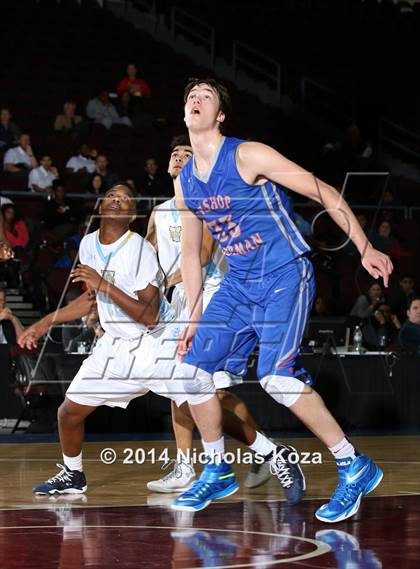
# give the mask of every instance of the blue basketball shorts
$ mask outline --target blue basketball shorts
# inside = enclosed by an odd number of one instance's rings
[[[184,359],[186,363],[211,373],[221,370],[226,370],[236,375],[245,376],[249,357],[258,342],[259,350],[257,373],[259,379],[272,375],[299,377],[304,371],[299,361],[299,349],[310,312],[315,292],[314,274],[311,262],[305,257],[300,257],[278,270],[254,281],[238,279],[227,273],[218,291],[214,294],[201,319],[190,350]]]

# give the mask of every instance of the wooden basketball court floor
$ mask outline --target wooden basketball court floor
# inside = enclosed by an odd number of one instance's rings
[[[329,454],[322,452],[323,464],[304,465],[308,488],[305,500],[295,507],[288,507],[276,478],[255,490],[246,490],[242,484],[239,492],[229,498],[215,503],[195,515],[171,511],[169,505],[175,495],[151,494],[146,487],[146,481],[162,476],[161,463],[151,464],[166,447],[175,455],[173,441],[85,443],[84,466],[88,481],[88,489],[85,495],[35,498],[31,492],[32,486],[56,473],[61,454],[58,444],[0,444],[0,569],[76,569],[80,568],[161,569],[184,569],[198,567],[239,568],[306,567],[347,569],[420,568],[420,436],[383,436],[352,438],[358,448],[373,457],[384,469],[384,480],[378,489],[363,501],[358,514],[350,520],[335,524],[323,524],[314,518],[314,511],[330,494],[336,485],[336,468]],[[323,451],[316,439],[293,439],[293,443],[300,451]],[[117,458],[113,464],[107,465],[100,461],[100,454],[106,448],[115,450]],[[123,460],[137,449],[137,459],[144,464],[124,464]],[[246,475],[248,465],[234,467],[242,483]],[[228,450],[236,450],[236,445],[229,441]]]

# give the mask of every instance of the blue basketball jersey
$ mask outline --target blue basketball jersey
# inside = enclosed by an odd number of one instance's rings
[[[200,177],[196,170],[193,158],[186,164],[180,174],[180,179],[186,206],[205,222],[224,253],[229,264],[230,274],[240,278],[257,279],[282,267],[310,251],[310,248],[301,235],[295,223],[290,201],[282,187],[273,182],[268,181],[262,185],[254,185],[246,183],[239,174],[236,164],[236,152],[238,145],[246,141],[225,136],[222,141],[209,174],[205,179]]]

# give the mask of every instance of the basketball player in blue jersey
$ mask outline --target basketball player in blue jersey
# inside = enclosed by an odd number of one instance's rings
[[[174,286],[171,303],[179,322],[188,322],[188,313],[180,268],[181,244],[181,215],[176,206],[175,197],[153,208],[149,221],[146,239],[153,245],[159,257],[159,261],[166,278],[166,287]],[[177,459],[174,463],[174,468],[159,480],[150,481],[147,485],[148,489],[154,492],[181,492],[189,488],[196,477],[193,463],[187,459],[192,455],[194,421],[184,411],[184,406],[179,408],[173,400],[171,404],[172,423],[178,452]],[[219,249],[215,249],[215,243],[209,231],[204,229],[200,254],[203,271],[203,295],[204,307],[208,304],[212,296],[218,289],[223,278],[225,262]],[[216,372],[213,379],[223,408],[236,415],[256,432],[259,439],[264,440],[246,405],[233,393],[226,389],[242,383],[242,378],[223,372]],[[186,163],[191,159],[192,151],[188,135],[174,137],[168,168],[168,172],[175,182]],[[244,483],[245,487],[254,488],[266,482],[271,476],[269,462],[258,463],[254,461]],[[276,450],[276,445],[265,438],[264,445],[272,445],[271,449]],[[230,412],[225,415],[225,422],[229,420]],[[255,439],[248,442],[254,443]]]
[[[177,199],[182,208],[182,248],[181,269],[188,300],[190,323],[179,343],[179,353],[183,360],[183,377],[195,377],[185,382],[187,391],[196,394],[190,409],[202,436],[204,449],[211,457],[199,480],[173,503],[173,509],[197,510],[216,499],[230,494],[235,481],[234,474],[223,460],[224,442],[221,426],[220,400],[215,396],[212,374],[225,366],[241,376],[243,358],[259,341],[259,358],[257,372],[262,386],[277,402],[286,406],[327,446],[337,461],[339,482],[329,501],[317,510],[316,517],[320,520],[333,523],[348,518],[357,512],[362,497],[375,489],[382,479],[383,473],[374,462],[355,449],[315,391],[296,377],[296,363],[300,343],[314,297],[313,269],[308,257],[310,249],[296,227],[283,186],[323,205],[332,218],[350,237],[360,253],[363,266],[375,278],[382,277],[386,287],[393,268],[390,258],[373,248],[346,202],[336,190],[266,145],[222,136],[221,127],[231,104],[225,87],[213,79],[194,79],[185,88],[185,118],[193,150],[193,158],[184,168],[176,182]],[[203,314],[201,295],[202,284],[199,254],[204,222],[228,259],[229,271]],[[304,491],[296,484],[296,493]],[[233,368],[237,359],[238,369]]]

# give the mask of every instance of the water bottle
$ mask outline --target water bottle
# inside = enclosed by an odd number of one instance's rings
[[[354,350],[356,353],[361,354],[362,352],[362,345],[363,337],[362,332],[360,326],[356,326],[354,332],[353,336]]]

